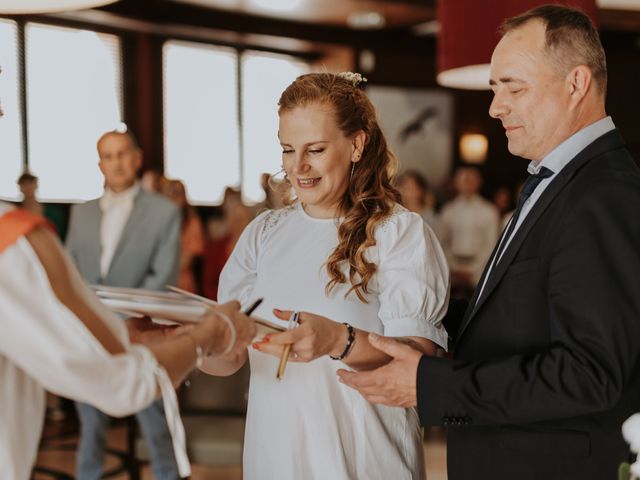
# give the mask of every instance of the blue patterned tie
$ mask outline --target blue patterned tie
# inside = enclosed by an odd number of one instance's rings
[[[501,243],[495,256],[495,265],[499,261],[508,241],[512,234],[518,221],[519,216],[524,205],[535,189],[541,181],[552,176],[554,172],[547,168],[542,166],[537,174],[532,175],[528,178],[523,187],[520,194],[517,207],[510,221],[507,229],[502,238]]]

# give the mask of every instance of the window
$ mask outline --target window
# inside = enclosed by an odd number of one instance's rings
[[[307,65],[291,57],[259,52],[248,52],[242,55],[242,90],[244,155],[242,189],[245,200],[252,203],[262,201],[264,197],[260,179],[262,173],[274,174],[281,169],[282,159],[281,148],[277,137],[278,127],[277,103],[282,92],[295,78],[308,71]]]
[[[23,169],[24,157],[21,122],[19,86],[18,86],[17,25],[13,22],[0,19],[0,102],[4,115],[0,120],[0,197],[10,200],[19,200],[19,193],[16,182]]]
[[[102,133],[118,128],[122,121],[122,109],[120,43],[118,37],[89,31],[28,23],[26,27],[26,57],[29,169],[39,177],[39,196],[46,201],[85,200],[100,196],[103,189],[103,178],[97,166],[98,160],[96,141]]]
[[[234,49],[171,41],[164,45],[164,121],[165,143],[165,171],[168,177],[184,180],[191,201],[198,204],[215,204],[221,202],[224,189],[227,185],[240,185],[240,155],[237,80],[237,55]]]
[[[165,169],[167,176],[184,181],[191,201],[196,204],[220,204],[226,186],[241,186],[245,200],[252,203],[262,201],[264,196],[260,183],[261,173],[276,173],[281,167],[281,151],[277,137],[278,122],[277,103],[283,89],[307,69],[305,63],[288,56],[252,51],[244,53],[240,57],[235,49],[169,40],[164,47],[164,103]],[[242,128],[238,119],[242,111]],[[242,70],[238,73],[238,63]],[[239,73],[242,80],[239,86]]]

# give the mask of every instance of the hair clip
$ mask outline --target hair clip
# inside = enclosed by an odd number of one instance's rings
[[[336,74],[337,76],[346,80],[351,83],[354,87],[358,87],[362,83],[367,82],[367,78],[363,77],[360,73],[348,72],[341,72]]]

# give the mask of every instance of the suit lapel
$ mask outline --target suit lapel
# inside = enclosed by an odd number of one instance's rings
[[[116,263],[119,257],[125,249],[128,242],[135,237],[137,229],[142,225],[147,212],[148,202],[145,194],[141,188],[134,200],[134,205],[123,230],[109,267],[109,274]]]
[[[585,148],[554,177],[516,232],[497,265],[492,269],[481,296],[477,298],[498,246],[495,247],[490,259],[486,266],[481,279],[475,291],[471,302],[458,333],[459,340],[476,314],[498,285],[513,261],[520,248],[526,239],[528,233],[556,197],[568,184],[580,168],[593,158],[607,151],[625,145],[617,129],[604,135]]]

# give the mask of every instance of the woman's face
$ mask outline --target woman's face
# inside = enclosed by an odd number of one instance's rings
[[[361,151],[360,136],[351,139],[347,138],[339,128],[332,108],[323,104],[315,103],[285,111],[280,114],[279,137],[283,152],[283,167],[299,199],[303,204],[308,214],[318,218],[331,218],[338,214],[337,209],[347,189],[353,160],[359,160]]]

